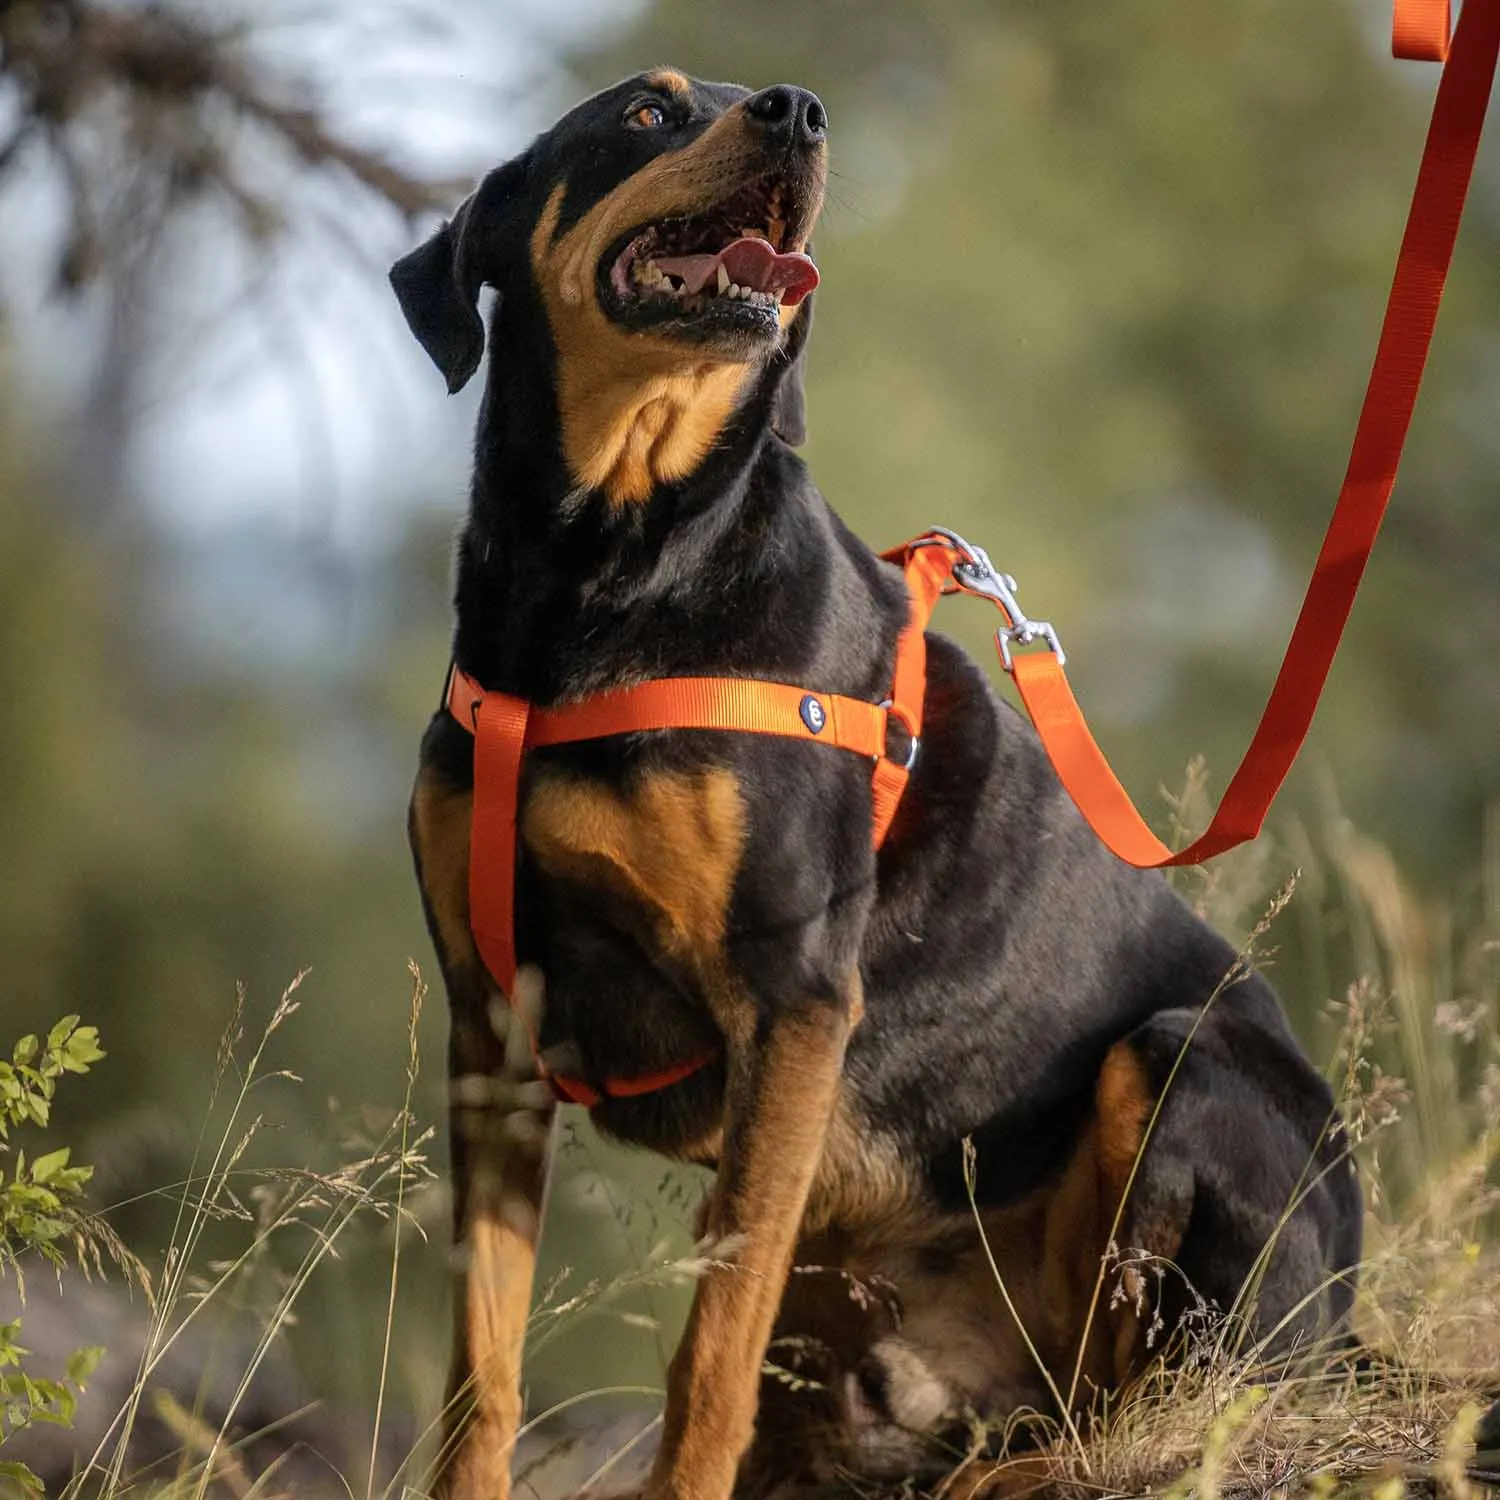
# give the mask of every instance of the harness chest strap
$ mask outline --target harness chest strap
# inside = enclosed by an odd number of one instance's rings
[[[527,749],[662,729],[712,730],[774,735],[841,749],[872,761],[872,842],[878,848],[886,836],[907,783],[921,732],[926,673],[925,625],[950,574],[953,560],[936,549],[907,547],[887,556],[902,564],[911,598],[908,622],[898,639],[890,698],[881,704],[775,682],[735,678],[668,678],[597,694],[575,703],[542,709],[511,695],[488,690],[453,664],[445,697],[449,713],[475,737],[469,880],[470,923],[482,960],[504,994],[512,994],[516,968],[514,913],[520,773]],[[564,1099],[593,1106],[603,1097],[629,1097],[655,1091],[690,1075],[718,1055],[713,1051],[639,1078],[607,1079],[600,1086],[550,1073],[541,1062],[538,1037],[530,1039],[540,1070]],[[888,755],[888,729],[894,719],[908,735],[909,750],[901,761]]]

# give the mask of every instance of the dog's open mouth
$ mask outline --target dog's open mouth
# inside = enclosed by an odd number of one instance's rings
[[[797,198],[783,178],[764,178],[748,186],[704,215],[666,219],[632,232],[600,268],[606,284],[605,308],[615,319],[640,327],[674,321],[709,334],[716,329],[774,333],[779,331],[778,307],[797,305],[819,284],[816,264],[797,246],[802,242]]]

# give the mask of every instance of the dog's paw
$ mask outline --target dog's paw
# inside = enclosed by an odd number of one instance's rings
[[[868,1478],[888,1479],[900,1476],[937,1474],[951,1468],[955,1452],[963,1452],[961,1429],[966,1411],[965,1396],[926,1353],[898,1334],[879,1339],[837,1383],[836,1391],[849,1468]]]

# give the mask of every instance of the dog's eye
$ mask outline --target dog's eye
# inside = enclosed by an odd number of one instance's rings
[[[657,104],[650,102],[634,104],[626,114],[625,123],[629,128],[646,130],[658,128],[664,123],[666,118],[664,110]]]

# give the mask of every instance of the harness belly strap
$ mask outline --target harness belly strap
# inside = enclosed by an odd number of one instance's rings
[[[514,912],[520,771],[527,749],[661,729],[711,730],[774,735],[841,749],[872,760],[872,843],[879,849],[889,830],[914,763],[921,732],[926,672],[925,625],[953,564],[935,555],[942,549],[911,546],[885,556],[903,567],[911,596],[909,620],[899,636],[890,698],[879,704],[781,683],[739,678],[667,678],[603,692],[571,704],[542,709],[507,694],[489,691],[453,663],[445,696],[448,712],[476,738],[469,874],[470,923],[481,958],[503,994],[512,994],[516,968]],[[606,1097],[633,1097],[671,1086],[712,1061],[718,1049],[641,1077],[591,1083],[551,1073],[541,1060],[538,1036],[529,1038],[539,1070],[562,1099],[592,1107]],[[899,759],[888,754],[888,732],[893,719],[904,731],[908,743]]]

